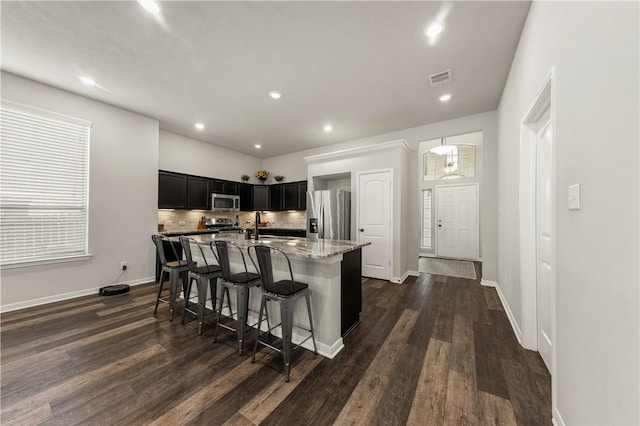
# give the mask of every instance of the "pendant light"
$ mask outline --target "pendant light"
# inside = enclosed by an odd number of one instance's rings
[[[444,138],[441,138],[441,144],[438,146],[431,149],[430,148],[430,152],[432,152],[438,155],[445,155],[450,153],[456,148],[451,146],[446,145],[446,138],[442,137]]]

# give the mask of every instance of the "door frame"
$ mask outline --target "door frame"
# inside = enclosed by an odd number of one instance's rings
[[[520,274],[522,317],[521,330],[521,345],[536,352],[538,348],[537,337],[538,330],[537,321],[537,260],[536,225],[536,170],[537,136],[535,125],[549,108],[552,131],[552,183],[554,208],[552,256],[554,265],[551,281],[551,327],[554,338],[552,349],[552,366],[551,370],[552,386],[552,410],[557,406],[557,377],[556,373],[557,363],[556,353],[557,347],[556,318],[556,275],[557,271],[556,252],[557,233],[556,228],[557,197],[556,190],[556,155],[557,149],[556,92],[555,67],[552,67],[546,76],[531,106],[521,121],[520,142],[519,216],[520,222]]]
[[[435,205],[435,215],[433,215],[434,219],[435,228],[437,227],[439,208],[439,200],[438,193],[440,188],[467,186],[476,186],[476,207],[475,211],[476,223],[476,238],[475,257],[468,260],[473,260],[477,261],[481,259],[479,258],[480,236],[480,231],[479,226],[480,222],[479,211],[479,182],[470,182],[468,183],[461,183],[442,185],[437,185],[434,187],[435,191],[435,196],[431,197]],[[435,229],[435,253],[436,257],[439,257],[439,249],[438,230]]]
[[[364,170],[356,172],[356,180],[355,184],[356,190],[356,212],[355,231],[358,236],[355,241],[360,241],[359,236],[360,222],[360,195],[359,191],[360,187],[360,179],[362,175],[388,172],[390,178],[389,199],[390,203],[389,218],[390,223],[389,230],[389,245],[388,249],[390,254],[389,275],[388,281],[393,281],[394,273],[394,256],[395,254],[393,249],[394,245],[394,207],[395,209],[394,200],[394,193],[393,189],[394,181],[394,168],[382,168],[380,169]]]

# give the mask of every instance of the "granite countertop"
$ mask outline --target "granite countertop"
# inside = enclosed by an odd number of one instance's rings
[[[199,235],[192,238],[200,243],[209,244],[213,241],[218,240],[232,241],[241,247],[246,248],[252,245],[259,244],[269,245],[280,249],[288,255],[305,258],[318,259],[324,259],[359,249],[370,244],[369,242],[363,243],[355,241],[314,239],[287,237],[260,238],[257,243],[253,240],[246,240],[244,234],[212,234],[208,235]]]
[[[184,235],[185,236],[196,235],[215,234],[219,232],[218,230],[208,230],[204,229],[206,230],[176,231],[166,231],[158,232],[162,235],[169,236],[169,237],[176,236],[180,236]]]

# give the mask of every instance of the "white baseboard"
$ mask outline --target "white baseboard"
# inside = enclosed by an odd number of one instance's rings
[[[396,277],[390,278],[390,282],[394,283],[401,284],[410,276],[419,276],[419,272],[417,271],[413,271],[409,270],[404,273],[401,278]]]
[[[562,417],[556,407],[555,409],[554,407],[552,417],[552,422],[554,426],[564,426],[567,424],[563,421]]]
[[[521,330],[503,293],[498,283],[499,282],[481,279],[480,284],[484,286],[490,287],[494,287],[496,290],[502,305],[508,318],[519,344],[522,346],[522,334]]]
[[[98,294],[101,287],[92,288],[50,296],[10,304],[2,305],[0,307],[0,312],[3,313],[26,308],[33,307],[45,304],[57,302],[94,294]],[[116,283],[119,285],[124,284],[134,286],[156,281],[154,276],[150,276],[123,282]]]

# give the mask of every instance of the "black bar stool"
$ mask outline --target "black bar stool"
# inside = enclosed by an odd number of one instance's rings
[[[194,240],[186,237],[180,237],[180,242],[183,248],[189,269],[189,279],[186,287],[185,296],[185,308],[182,320],[182,324],[184,324],[187,312],[197,316],[198,320],[198,335],[202,334],[205,306],[207,298],[207,283],[208,281],[210,291],[213,311],[216,312],[217,279],[222,276],[220,265],[210,264],[201,245]],[[197,308],[197,313],[189,308],[189,303],[191,296],[192,282],[196,281],[198,297]],[[200,266],[194,261],[191,248],[193,244],[196,246],[203,261],[204,265]]]
[[[161,234],[154,234],[152,239],[156,247],[161,264],[161,270],[158,294],[157,295],[154,313],[156,316],[159,302],[169,303],[170,309],[169,319],[172,321],[175,308],[175,304],[177,293],[177,287],[178,279],[182,278],[183,290],[185,292],[188,272],[188,265],[186,260],[180,260],[172,240]],[[168,274],[170,282],[170,294],[168,302],[166,297],[162,297],[162,293],[165,273]],[[164,249],[165,245],[169,246],[173,249],[174,258],[179,260],[171,261],[167,261]]]
[[[314,335],[309,294],[308,284],[300,282],[294,280],[290,261],[287,255],[280,248],[263,245],[255,245],[248,248],[249,256],[253,247],[257,259],[262,280],[262,295],[258,323],[258,334],[254,347],[252,358],[252,362],[255,362],[255,356],[259,343],[283,354],[284,364],[284,372],[287,382],[289,381],[292,344],[293,318],[294,304],[297,299],[304,296],[306,301],[309,324],[309,329],[298,327],[311,333],[293,349],[299,347],[310,338],[313,340],[314,353],[318,354]],[[266,301],[280,302],[281,327],[282,333],[282,348],[280,349],[260,340],[261,324],[264,309],[266,317]],[[274,282],[271,251],[281,254],[286,259],[291,279]],[[278,327],[278,324],[271,328],[267,322],[268,333],[271,334],[272,329]]]
[[[212,251],[215,243],[215,253],[222,271],[222,278],[220,280],[227,295],[227,301],[230,315],[227,317],[233,319],[228,289],[233,288],[236,292],[236,315],[237,325],[235,329],[222,323],[221,325],[222,312],[224,301],[224,291],[219,301],[218,318],[214,335],[214,342],[217,342],[217,336],[218,328],[222,327],[232,331],[236,331],[238,340],[238,352],[242,356],[244,334],[246,326],[248,310],[249,294],[250,287],[256,287],[260,285],[260,275],[257,273],[249,272],[247,268],[245,257],[240,246],[232,242],[224,241],[215,241],[211,243]],[[230,247],[239,253],[244,267],[244,271],[234,273],[231,269],[229,258],[230,251]]]

